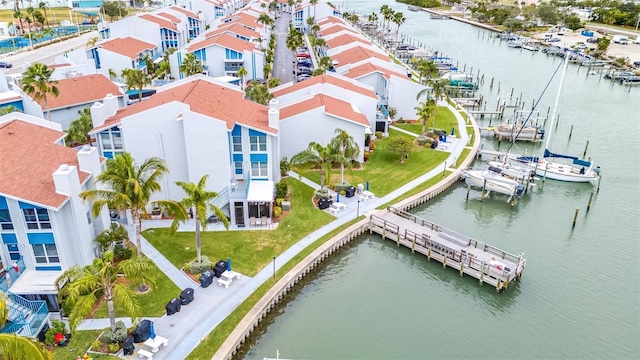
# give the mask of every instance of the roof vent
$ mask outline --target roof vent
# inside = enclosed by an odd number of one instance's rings
[[[70,170],[69,169],[69,165],[67,164],[61,164],[59,168],[59,170],[64,171]]]
[[[89,152],[91,149],[92,148],[88,145],[84,145],[81,150],[81,151],[85,152]]]

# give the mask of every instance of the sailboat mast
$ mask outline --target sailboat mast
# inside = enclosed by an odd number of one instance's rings
[[[556,114],[562,87],[566,71],[569,61],[569,55],[567,52],[565,55],[565,61],[562,72],[561,76],[558,90],[553,108],[551,121],[549,129],[549,134],[546,141],[545,148],[546,149],[550,148],[549,147],[551,137],[551,133],[555,124]]]

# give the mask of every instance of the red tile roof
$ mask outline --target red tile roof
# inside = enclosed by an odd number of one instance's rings
[[[326,40],[326,44],[327,44],[329,48],[337,48],[337,47],[349,44],[356,42],[359,42],[364,44],[371,45],[371,41],[362,38],[354,35],[348,34],[343,34],[333,38],[329,40]]]
[[[339,66],[342,66],[346,64],[353,64],[358,62],[364,60],[372,58],[377,58],[386,61],[390,61],[389,57],[385,55],[369,49],[363,46],[357,46],[350,48],[331,56],[332,60],[336,60],[339,62]]]
[[[352,27],[342,24],[336,24],[331,26],[324,29],[322,29],[318,32],[324,37],[342,31],[346,30],[355,34],[359,33],[352,28]]]
[[[345,22],[344,20],[337,17],[331,15],[317,21],[317,23],[320,27],[321,26],[326,23],[339,23],[344,24]]]
[[[69,197],[56,192],[52,175],[61,164],[66,164],[78,166],[76,151],[71,148],[55,144],[65,133],[19,120],[12,120],[0,125],[0,157],[0,194],[19,199],[36,204],[54,208],[59,208]],[[77,169],[80,183],[86,181],[90,174]]]
[[[317,94],[312,98],[280,108],[280,121],[296,115],[324,106],[324,112],[329,115],[357,123],[368,127],[370,124],[365,115],[354,110],[351,103],[323,94]]]
[[[199,16],[195,13],[191,11],[181,7],[179,6],[174,5],[170,6],[170,9],[181,13],[185,15],[194,19],[199,19]]]
[[[349,78],[357,79],[363,76],[371,73],[376,72],[382,73],[385,79],[389,80],[392,74],[398,77],[403,78],[407,78],[406,74],[401,74],[401,73],[368,63],[365,63],[356,67],[349,69],[349,71],[343,75]]]
[[[256,49],[256,44],[249,41],[246,41],[229,34],[224,33],[217,36],[210,37],[202,41],[196,42],[191,43],[189,47],[187,48],[187,52],[190,52],[211,46],[216,45],[241,52],[245,50],[252,51]]]
[[[205,33],[204,37],[207,38],[218,35],[223,33],[227,33],[236,34],[248,38],[256,38],[260,37],[260,33],[257,32],[234,22],[231,22],[226,24],[221,25],[219,28],[211,30]]]
[[[149,14],[144,14],[139,16],[139,18],[158,24],[161,28],[166,28],[172,30],[177,31],[177,25],[165,19]]]
[[[147,50],[151,50],[156,49],[156,45],[135,38],[129,37],[123,38],[115,38],[102,43],[99,46],[106,50],[126,56],[133,60],[133,59],[137,58],[139,54]]]
[[[102,100],[107,94],[112,94],[115,96],[120,96],[120,91],[117,85],[101,74],[88,75],[59,80],[57,84],[53,84],[59,89],[59,97],[47,96],[48,105],[51,110],[85,104],[92,104],[93,102]],[[41,106],[46,112],[44,100],[36,100]]]
[[[268,126],[268,107],[243,98],[245,93],[239,89],[235,89],[200,78],[196,78],[178,85],[163,89],[152,96],[147,100],[128,106],[117,111],[115,115],[107,119],[103,125],[93,129],[92,134],[103,129],[112,127],[120,123],[123,118],[175,101],[181,102],[190,106],[191,111],[213,118],[225,121],[229,130],[233,129],[236,123],[263,130],[273,133],[278,132]]]
[[[346,80],[340,77],[331,75],[319,75],[304,81],[295,83],[292,85],[273,92],[274,97],[278,97],[287,94],[319,84],[327,83],[376,99],[378,98],[373,90],[362,86],[359,83]]]
[[[53,64],[47,65],[47,67],[53,69],[67,67],[71,66],[72,65],[67,63],[63,63],[61,64]]]
[[[172,14],[171,14],[164,12],[160,12],[155,14],[160,17],[165,18],[174,23],[181,23],[181,19]]]
[[[257,23],[258,17],[252,15],[246,12],[240,12],[222,19],[222,23],[227,20],[231,20],[232,22],[244,25],[254,29],[258,28],[262,28],[264,27],[261,23]]]

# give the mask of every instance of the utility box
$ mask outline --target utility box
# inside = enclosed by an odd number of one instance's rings
[[[283,211],[290,211],[291,207],[291,205],[290,201],[282,201],[281,203],[281,207]]]

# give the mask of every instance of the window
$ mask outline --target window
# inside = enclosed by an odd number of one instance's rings
[[[266,137],[267,136],[250,136],[250,143],[251,151],[265,151],[267,150]]]
[[[48,213],[48,210],[40,208],[32,208],[30,209],[22,209],[25,221],[28,229],[51,229],[51,225]]]
[[[107,132],[101,132],[100,135],[102,144],[102,148],[105,150],[109,150],[113,149],[110,134]]]
[[[242,141],[241,136],[232,136],[233,150],[235,152],[242,152]]]
[[[122,142],[121,133],[119,132],[113,132],[112,135],[113,145],[114,149],[121,150],[119,149],[123,149]]]
[[[8,209],[0,209],[0,229],[3,230],[13,230],[14,228],[13,226],[11,217]]]
[[[255,177],[267,177],[268,175],[267,167],[267,163],[265,162],[252,162],[251,165],[252,176]]]
[[[31,244],[36,263],[38,264],[59,263],[59,259],[57,249],[55,244]]]
[[[88,224],[90,225],[92,224],[92,220],[90,211],[87,211],[86,215]]]
[[[240,160],[239,162],[235,162],[235,174],[243,174],[243,168],[242,163]]]

